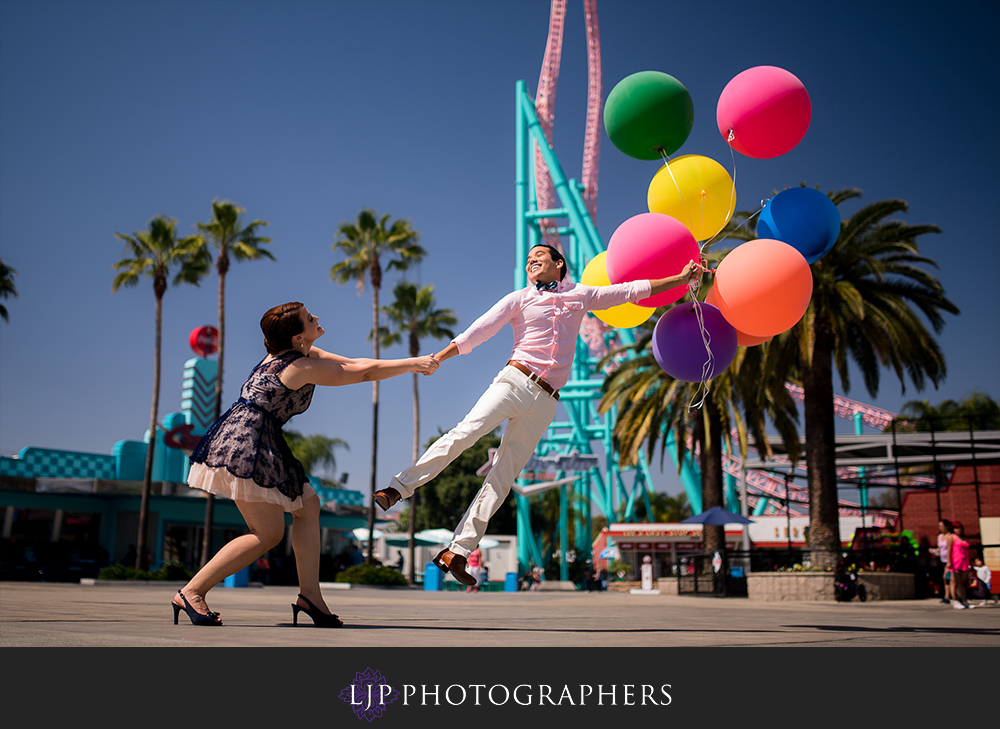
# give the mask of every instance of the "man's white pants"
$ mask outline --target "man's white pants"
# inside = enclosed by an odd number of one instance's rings
[[[506,499],[518,475],[523,469],[555,416],[557,400],[519,370],[507,364],[500,372],[466,417],[450,431],[436,440],[414,465],[395,476],[390,485],[405,498],[409,498],[417,488],[430,481],[465,450],[507,420],[493,464],[480,490],[457,526],[449,550],[466,557],[474,550],[484,535],[489,520]]]

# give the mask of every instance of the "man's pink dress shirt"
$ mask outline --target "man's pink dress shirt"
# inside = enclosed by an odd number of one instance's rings
[[[562,388],[569,380],[578,334],[587,311],[600,311],[628,302],[634,303],[651,296],[651,285],[647,279],[632,282],[596,287],[562,281],[555,291],[539,291],[532,285],[508,294],[453,340],[461,354],[466,354],[495,335],[505,324],[510,323],[514,333],[514,344],[510,359],[520,362],[556,389]]]

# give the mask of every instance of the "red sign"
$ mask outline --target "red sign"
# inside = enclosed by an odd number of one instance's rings
[[[191,331],[189,338],[189,343],[194,353],[201,357],[215,353],[218,349],[218,330],[212,326],[203,326]]]

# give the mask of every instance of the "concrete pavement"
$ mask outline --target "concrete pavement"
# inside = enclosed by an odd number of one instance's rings
[[[298,591],[293,587],[214,588],[208,595],[209,606],[222,614],[223,627],[195,627],[181,612],[179,624],[174,627],[169,603],[178,585],[113,583],[91,584],[4,582],[0,584],[0,647],[309,647],[326,646],[366,648],[465,647],[1000,647],[1000,605],[957,611],[934,600],[834,603],[798,602],[765,603],[736,598],[572,592],[503,593],[430,592],[414,588],[339,588],[324,584],[325,600],[346,624],[340,629],[315,629],[306,615],[300,613],[299,628],[292,627],[290,606]]]

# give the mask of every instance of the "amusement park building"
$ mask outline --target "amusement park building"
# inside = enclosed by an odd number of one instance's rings
[[[137,543],[142,483],[149,437],[148,431],[142,441],[117,441],[109,455],[34,447],[23,448],[16,458],[0,457],[0,512],[2,519],[0,538],[0,579],[42,579],[58,581],[95,576],[100,567],[128,561],[126,556]],[[190,569],[198,567],[204,526],[207,493],[186,487],[189,448],[213,421],[215,362],[198,356],[185,363],[181,411],[164,416],[156,432],[147,536],[149,568],[155,569],[167,562],[178,562]],[[323,505],[320,517],[324,558],[331,558],[349,544],[351,530],[368,524],[363,492],[341,488],[326,488],[317,478],[309,478]],[[211,552],[245,531],[245,523],[233,501],[217,498],[213,516]],[[289,532],[281,544],[272,552],[272,575],[278,579],[282,563],[295,572]]]

